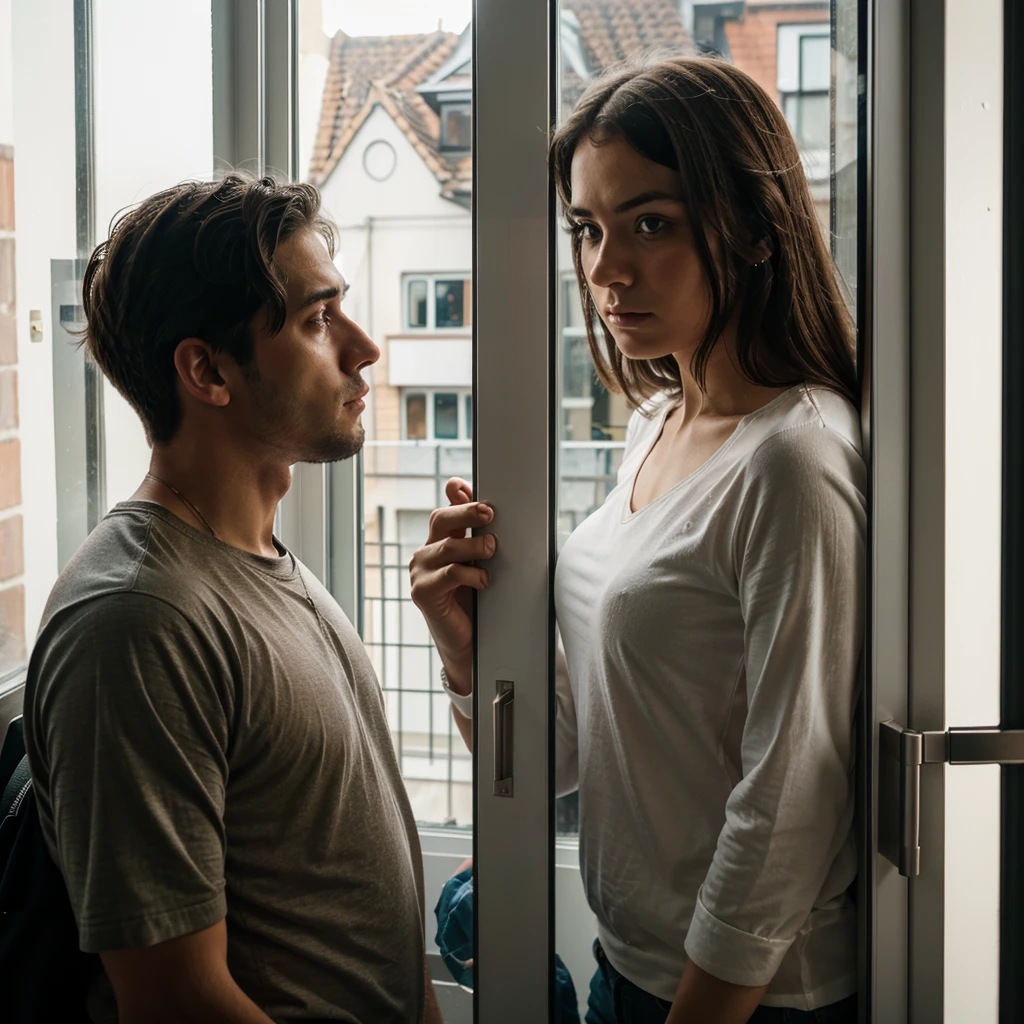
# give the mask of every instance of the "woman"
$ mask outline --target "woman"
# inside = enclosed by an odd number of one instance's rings
[[[789,127],[770,97],[744,73],[719,59],[677,58],[614,69],[590,88],[552,142],[551,168],[567,215],[584,308],[594,359],[605,385],[623,392],[634,408],[616,489],[564,544],[556,572],[555,601],[568,675],[558,687],[558,788],[579,790],[581,871],[599,933],[587,1021],[591,1024],[856,1020],[856,912],[849,895],[856,871],[852,739],[864,597],[865,467],[860,451],[853,332]],[[439,646],[462,735],[471,735],[469,590],[487,587],[487,570],[467,563],[493,554],[494,536],[464,537],[494,518],[461,481],[449,482],[450,508],[434,513],[429,541],[412,559],[413,594]]]

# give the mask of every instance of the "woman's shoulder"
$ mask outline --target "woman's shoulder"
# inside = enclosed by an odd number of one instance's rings
[[[804,484],[824,484],[827,477],[838,474],[862,490],[866,481],[866,471],[863,457],[859,414],[853,405],[843,396],[824,388],[800,387],[785,393],[760,411],[748,442],[751,449],[749,483],[769,483],[773,488]]]

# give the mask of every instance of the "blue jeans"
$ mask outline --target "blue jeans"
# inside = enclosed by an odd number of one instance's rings
[[[598,967],[591,981],[585,1024],[664,1024],[671,1006],[670,1002],[660,999],[641,989],[618,973],[608,961],[599,943],[595,940],[594,951]],[[857,996],[852,995],[846,999],[815,1010],[803,1010],[781,1007],[760,1006],[749,1019],[749,1024],[857,1024]]]

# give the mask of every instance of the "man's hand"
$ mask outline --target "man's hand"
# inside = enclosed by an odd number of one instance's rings
[[[184,1020],[194,1024],[273,1024],[272,1020],[241,991],[227,968],[227,934],[225,921],[214,926],[146,948],[104,952],[99,954],[116,996],[119,1024],[181,1024]]]
[[[466,537],[467,530],[484,528],[493,521],[493,510],[485,504],[473,501],[470,485],[460,478],[451,478],[446,485],[446,495],[451,503],[449,507],[436,510],[431,514],[428,541],[413,556],[410,565],[412,599],[423,615],[442,659],[451,689],[464,694],[472,691],[472,590],[485,590],[489,584],[489,574],[471,563],[491,557],[496,549],[496,538],[491,534]]]

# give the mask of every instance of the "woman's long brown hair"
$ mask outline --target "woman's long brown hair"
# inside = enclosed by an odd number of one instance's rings
[[[719,58],[675,57],[651,62],[629,62],[612,67],[585,92],[567,121],[554,133],[550,150],[550,169],[565,211],[571,204],[571,165],[577,145],[588,137],[596,143],[621,137],[645,158],[678,172],[695,244],[709,286],[711,309],[706,329],[693,357],[691,371],[702,389],[710,353],[729,324],[736,318],[736,354],[740,371],[753,383],[774,388],[806,384],[830,388],[859,405],[853,324],[839,285],[836,268],[823,238],[797,148],[787,121],[770,97],[749,75]],[[622,392],[634,408],[658,392],[681,394],[680,368],[673,356],[652,360],[633,360],[623,356],[603,322],[603,353],[595,335],[596,310],[581,266],[581,233],[573,230],[572,249],[591,351],[600,380],[610,389]],[[713,231],[721,243],[717,261],[708,238]],[[755,267],[760,245],[767,247],[770,257]]]

